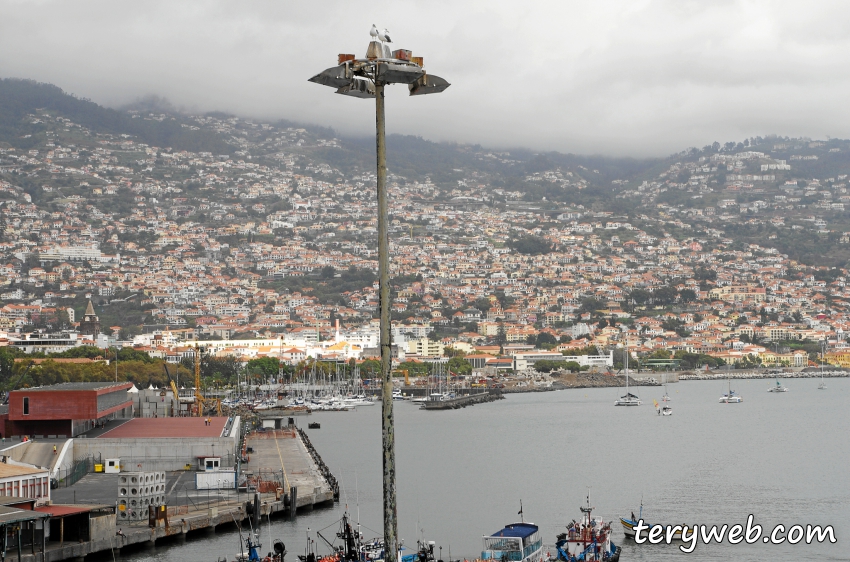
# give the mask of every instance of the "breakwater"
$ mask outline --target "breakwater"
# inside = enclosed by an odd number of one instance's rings
[[[474,394],[443,400],[428,401],[423,403],[421,409],[428,410],[442,410],[462,408],[471,405],[499,400],[505,398],[499,390]]]
[[[340,494],[338,482],[322,459],[318,452],[312,444],[309,438],[304,430],[300,428],[296,428],[299,434],[305,447],[316,465],[319,471],[325,479],[332,491],[334,500],[338,502]]]
[[[820,378],[822,375],[825,378],[845,378],[850,377],[850,371],[846,370],[825,370],[821,376],[820,370],[812,371],[770,372],[742,371],[738,372],[732,371],[722,371],[693,373],[683,374],[679,375],[679,380],[720,380],[729,378],[736,379],[762,379],[785,378]]]

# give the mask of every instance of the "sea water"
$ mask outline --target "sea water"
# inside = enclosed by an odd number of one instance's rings
[[[819,379],[787,379],[788,393],[767,393],[773,379],[733,381],[733,389],[745,399],[741,404],[718,404],[727,381],[694,381],[669,384],[673,416],[658,416],[652,402],[662,397],[663,387],[636,387],[642,407],[614,407],[622,389],[581,389],[508,395],[505,400],[450,411],[424,411],[409,402],[395,402],[399,537],[413,550],[417,539],[436,540],[442,559],[473,559],[481,553],[481,537],[522,518],[540,526],[544,544],[552,545],[570,520],[579,519],[588,495],[595,514],[613,522],[613,541],[623,547],[621,560],[740,560],[847,559],[850,553],[850,379],[827,379],[828,390],[817,390]],[[322,429],[307,431],[312,441],[341,484],[341,501],[334,507],[300,514],[295,521],[275,518],[262,524],[263,552],[270,551],[272,539],[284,540],[292,561],[312,538],[320,554],[329,552],[316,531],[332,541],[345,508],[367,538],[382,536],[381,408],[378,404],[348,412],[322,412],[296,419],[300,426],[318,420]],[[692,554],[681,553],[677,545],[637,545],[624,539],[617,517],[639,513],[642,502],[646,521],[666,524],[745,525],[749,514],[768,531],[775,525],[833,525],[837,544],[700,544]],[[240,547],[236,530],[187,539],[186,543],[122,554],[124,560],[176,562],[212,561],[223,555],[232,560]]]

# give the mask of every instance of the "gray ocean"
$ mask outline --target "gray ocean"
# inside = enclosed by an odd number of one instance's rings
[[[453,411],[422,411],[409,402],[396,402],[399,536],[411,547],[422,537],[441,545],[444,560],[478,557],[483,536],[517,520],[521,501],[525,520],[539,524],[545,543],[551,545],[570,519],[578,519],[588,493],[596,514],[609,519],[638,512],[642,501],[644,518],[651,522],[720,525],[745,524],[750,513],[761,526],[807,524],[834,525],[837,544],[700,544],[692,554],[681,553],[677,545],[638,545],[625,541],[617,522],[613,541],[623,546],[621,560],[850,560],[850,379],[827,379],[828,390],[817,390],[817,379],[787,379],[788,393],[768,393],[773,380],[733,380],[733,389],[744,397],[743,404],[718,404],[718,398],[726,389],[726,381],[694,381],[669,384],[673,416],[657,417],[652,401],[664,394],[661,387],[638,387],[642,407],[614,407],[619,389],[582,389],[510,395],[504,400]],[[277,537],[286,543],[290,560],[304,551],[308,534],[319,543],[319,553],[326,553],[315,531],[331,539],[345,506],[367,537],[381,535],[381,447],[380,404],[348,412],[322,412],[298,419],[299,425],[318,420],[322,429],[307,430],[314,444],[343,487],[340,505],[299,516],[294,522],[277,518],[263,525],[264,552]],[[176,562],[212,561],[223,555],[232,560],[240,549],[236,530],[120,555],[125,560]]]

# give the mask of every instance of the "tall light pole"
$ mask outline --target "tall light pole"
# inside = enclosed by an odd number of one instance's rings
[[[386,178],[387,174],[386,155],[384,88],[390,84],[408,84],[410,96],[442,92],[450,85],[447,81],[424,71],[422,57],[413,57],[410,51],[399,49],[391,52],[385,44],[374,40],[369,43],[365,59],[356,59],[355,55],[339,54],[337,66],[328,69],[309,79],[309,81],[336,88],[336,93],[361,98],[376,98],[376,134],[379,282],[379,300],[380,318],[379,341],[381,356],[382,397],[383,510],[385,559],[395,561],[398,556],[397,519],[391,365],[391,312],[389,274],[388,213]]]

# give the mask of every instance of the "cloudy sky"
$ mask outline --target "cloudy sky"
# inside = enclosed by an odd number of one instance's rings
[[[374,115],[369,101],[334,95],[331,89],[306,82],[310,76],[336,63],[337,53],[365,54],[371,23],[390,29],[394,45],[425,57],[425,68],[453,84],[441,95],[408,98],[405,86],[394,86],[388,94],[388,132],[420,135],[428,139],[478,143],[493,148],[525,147],[566,152],[640,156],[669,154],[686,148],[768,134],[850,138],[850,4],[844,1],[824,2],[641,0],[614,2],[506,0],[248,0],[230,1],[0,0],[0,75],[54,83],[67,91],[114,107],[154,93],[189,111],[221,110],[262,119],[283,118],[334,127],[343,134],[373,134]]]

